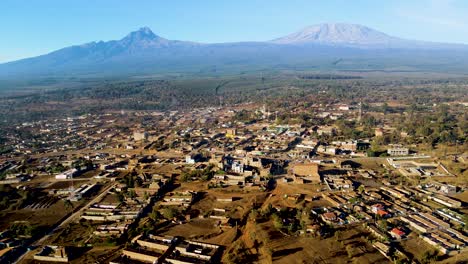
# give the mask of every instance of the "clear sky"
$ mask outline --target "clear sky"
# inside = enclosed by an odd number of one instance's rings
[[[155,34],[171,39],[205,42],[225,42],[251,40],[255,41],[268,40],[291,33],[309,25],[328,22],[338,22],[362,24],[394,36],[412,39],[445,42],[468,43],[468,0],[0,0],[0,62],[4,62],[44,54],[63,47],[99,40],[120,39],[130,32],[144,26],[150,27]]]

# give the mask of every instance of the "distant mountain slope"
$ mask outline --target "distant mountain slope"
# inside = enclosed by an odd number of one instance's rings
[[[429,42],[413,40],[409,40],[391,36],[384,33],[365,26],[355,24],[333,23],[326,23],[307,27],[297,32],[273,40],[270,42],[281,44],[317,44],[354,47],[358,48],[413,49],[467,49],[466,45]]]
[[[334,44],[374,45],[386,45],[393,42],[397,42],[402,41],[398,38],[392,37],[386,34],[361,25],[349,24],[337,24],[332,23],[328,24],[320,24],[307,27],[302,30],[280,38],[273,40],[272,42],[283,44],[298,44],[311,43]]]
[[[93,76],[159,74],[179,72],[202,73],[239,72],[262,69],[276,69],[371,70],[394,70],[456,72],[463,72],[468,65],[468,49],[466,45],[458,45],[406,40],[391,36],[364,26],[349,24],[323,24],[308,27],[298,32],[271,41],[207,44],[187,41],[169,40],[156,35],[147,27],[142,28],[119,40],[94,42],[65,48],[37,57],[0,64],[0,78],[6,79],[17,78],[25,78],[71,76]]]

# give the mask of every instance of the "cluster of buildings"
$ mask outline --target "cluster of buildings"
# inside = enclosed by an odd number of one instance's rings
[[[367,186],[360,190],[344,188],[337,192],[324,192],[321,197],[332,206],[312,208],[311,214],[316,216],[315,221],[307,226],[313,232],[320,230],[319,226],[325,224],[339,226],[363,222],[369,231],[379,242],[375,246],[386,256],[390,258],[396,254],[401,257],[405,257],[404,253],[395,248],[391,242],[397,243],[408,236],[413,232],[422,240],[438,249],[441,253],[451,255],[467,250],[468,238],[463,232],[456,229],[460,226],[464,226],[462,215],[453,210],[463,205],[459,201],[439,193],[430,191],[420,186],[415,188],[404,186],[383,186],[378,188]],[[302,194],[297,194],[290,197],[307,197]],[[387,222],[385,226],[380,225],[381,221]],[[440,208],[437,204],[442,205],[449,208]]]
[[[391,158],[387,158],[387,161],[390,166],[394,168],[402,175],[408,177],[420,177],[443,176],[453,176],[445,167],[444,165],[440,163],[423,161],[418,161],[418,159],[428,159],[427,155],[422,157],[409,157]]]
[[[181,264],[204,263],[215,263],[220,260],[220,246],[212,244],[190,240],[185,240],[181,237],[161,236],[150,234],[146,235],[140,235],[134,238],[131,245],[124,248],[121,256],[111,261],[112,264],[128,263],[128,259],[144,263],[166,263]]]
[[[146,206],[146,204],[135,201],[126,201],[125,203],[111,204],[107,204],[97,203],[86,209],[83,213],[80,218],[96,223],[103,223],[98,226],[94,232],[95,235],[100,236],[116,236],[118,237],[124,233],[129,227],[140,215],[143,210]]]
[[[297,202],[303,199],[309,202],[323,199],[331,205],[312,209],[313,220],[306,229],[314,232],[323,225],[342,226],[358,223],[365,223],[369,231],[380,240],[373,245],[385,255],[395,251],[389,241],[397,242],[415,231],[425,241],[448,254],[465,250],[467,239],[455,226],[465,224],[459,209],[463,207],[463,203],[448,196],[457,192],[457,187],[449,184],[431,184],[415,187],[393,185],[391,179],[367,186],[363,182],[379,177],[378,172],[360,169],[354,157],[365,157],[372,138],[353,140],[342,136],[339,127],[329,120],[360,120],[362,114],[357,107],[344,104],[314,105],[311,110],[321,122],[305,125],[299,121],[289,125],[281,125],[278,118],[273,121],[265,109],[259,112],[263,117],[254,122],[236,120],[237,110],[208,108],[189,111],[174,111],[163,114],[154,112],[113,113],[20,124],[17,128],[36,135],[27,139],[11,134],[6,138],[14,150],[0,157],[16,159],[0,162],[0,172],[5,174],[0,184],[17,184],[28,179],[46,176],[57,182],[76,180],[84,173],[93,171],[93,175],[76,189],[54,190],[54,194],[60,195],[71,201],[81,201],[96,189],[96,182],[120,181],[104,198],[81,211],[80,219],[92,222],[95,227],[93,234],[99,237],[121,237],[158,199],[157,206],[162,208],[173,207],[187,214],[203,190],[189,189],[167,191],[166,187],[183,173],[211,168],[208,187],[235,189],[235,185],[247,192],[249,187],[256,186],[263,190],[271,180],[276,180],[288,184],[311,184],[321,194],[313,197],[300,193],[288,196],[289,201]],[[215,263],[219,260],[220,246],[177,237],[161,236],[147,233],[136,237],[112,263],[124,263],[128,260],[147,263]],[[388,169],[408,177],[452,176],[442,164],[411,155],[409,148],[401,145],[390,145],[386,151]],[[217,197],[217,204],[204,217],[217,220],[219,226],[229,226],[231,211],[219,203],[233,204],[235,197]],[[41,261],[67,262],[69,257],[64,247],[48,246],[33,257]],[[174,167],[166,176],[155,174],[153,169],[168,164]],[[26,157],[22,162],[15,158],[26,154],[44,154],[57,153],[39,158]],[[393,131],[387,127],[375,129],[375,137],[381,137]],[[282,221],[286,224],[296,223],[292,211]],[[132,183],[123,183],[123,175],[130,175]],[[390,222],[388,227],[378,226],[381,219]],[[108,197],[120,197],[117,201]]]
[[[69,258],[66,247],[58,246],[44,246],[39,253],[35,254],[33,258],[38,261],[47,262],[67,263],[69,262]]]
[[[8,260],[13,258],[21,253],[22,250],[24,250],[22,247],[26,238],[19,238],[15,236],[11,230],[7,229],[0,232],[0,263],[7,263]]]
[[[119,237],[127,231],[131,224],[132,224],[141,216],[143,211],[147,208],[151,201],[151,197],[156,194],[157,194],[161,187],[160,182],[156,179],[145,185],[133,188],[127,188],[126,184],[114,184],[114,187],[110,189],[108,193],[102,198],[100,202],[94,203],[83,211],[80,218],[98,224],[94,232],[94,235],[103,237],[108,236]],[[128,196],[129,193],[135,194],[132,197]],[[119,196],[123,200],[117,200]],[[127,192],[127,196],[123,194]]]

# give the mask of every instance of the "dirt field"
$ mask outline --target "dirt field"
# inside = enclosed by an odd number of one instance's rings
[[[382,164],[386,164],[386,162],[385,158],[376,158],[371,157],[367,158],[354,158],[353,161],[360,163],[363,168],[367,169],[371,169],[377,171],[383,171],[384,169],[382,166]]]
[[[413,257],[416,259],[420,260],[425,252],[427,251],[434,250],[434,247],[431,246],[418,237],[416,233],[411,233],[406,240],[402,241],[401,244],[405,252],[408,256]]]
[[[173,174],[180,174],[181,170],[179,169],[175,169],[181,165],[169,164],[149,164],[144,166],[144,169],[139,169],[138,171],[144,173],[142,172],[153,174],[159,174],[169,176]]]
[[[390,263],[387,259],[371,246],[365,239],[369,234],[360,227],[349,228],[341,231],[341,235],[338,240],[334,237],[324,238],[316,238],[308,235],[296,236],[290,236],[276,230],[270,220],[266,222],[257,224],[250,222],[243,231],[244,234],[242,238],[252,254],[258,254],[258,259],[254,262],[259,263],[285,263],[283,264],[295,263]],[[254,244],[260,245],[258,249],[253,248]],[[258,241],[253,244],[253,240]]]
[[[402,245],[405,252],[409,256],[411,256],[418,260],[421,260],[423,255],[427,251],[434,251],[435,248],[430,245],[418,237],[416,234],[412,233],[407,240],[401,242],[401,246]],[[438,263],[444,263],[448,264],[455,263],[468,263],[468,252],[464,252],[453,256],[440,256]]]
[[[267,196],[267,193],[260,191],[251,191],[243,189],[239,189],[238,187],[228,187],[230,188],[216,189],[211,189],[206,191],[200,201],[197,202],[191,206],[191,210],[198,210],[202,214],[210,211],[214,208],[225,209],[228,217],[239,219],[243,217],[250,212],[254,205],[254,203],[261,204],[264,202]],[[216,200],[219,198],[229,198],[231,197],[239,198],[231,202],[222,202]]]
[[[82,257],[73,259],[69,262],[72,264],[85,264],[104,263],[108,263],[109,258],[110,258],[116,254],[120,254],[119,251],[120,247],[112,246],[108,247],[101,247],[85,248],[85,252],[78,252],[77,255]],[[86,252],[86,254],[82,254],[85,253]]]
[[[72,187],[73,187],[76,189],[80,187],[82,185],[88,183],[87,181],[83,180],[76,180],[74,181],[69,180],[65,181],[59,181],[55,182],[48,186],[48,189],[66,189]]]
[[[454,194],[456,195],[452,195],[452,197],[461,201],[465,203],[468,203],[468,193],[467,191],[463,191],[465,192]]]
[[[208,239],[200,240],[209,243],[220,245],[226,247],[230,246],[238,236],[238,230],[235,228],[230,228],[232,229],[222,230],[224,231],[220,234],[216,236],[212,237]]]
[[[46,242],[53,245],[70,246],[79,245],[84,246],[85,242],[92,236],[92,232],[96,229],[87,223],[83,224],[77,223],[71,223],[66,227],[61,230],[55,234]]]
[[[468,252],[462,252],[464,253],[460,253],[454,256],[452,256],[441,260],[438,262],[444,264],[461,263],[468,263]]]
[[[331,204],[325,200],[321,198],[322,190],[323,186],[316,184],[290,184],[278,182],[277,186],[273,192],[269,196],[265,201],[263,205],[264,208],[270,204],[273,206],[284,207],[295,207],[299,206],[298,201],[291,200],[286,198],[286,196],[290,196],[296,194],[304,194],[310,197],[317,197],[318,199],[311,202],[307,202],[307,206],[311,208],[316,207],[320,207],[331,206]]]
[[[166,227],[158,231],[159,234],[171,236],[179,236],[183,237],[187,239],[206,239],[217,236],[222,233],[222,230],[218,227],[215,226],[216,220],[212,219],[194,219],[188,223],[184,224]]]
[[[0,212],[0,229],[7,228],[12,222],[17,221],[29,221],[32,225],[40,227],[44,227],[49,226],[54,224],[67,214],[67,210],[64,205],[63,201],[58,201],[47,208],[37,209],[25,209],[10,211],[12,210],[4,211]]]
[[[117,195],[115,194],[107,194],[100,202],[100,203],[107,204],[118,204],[120,203]]]

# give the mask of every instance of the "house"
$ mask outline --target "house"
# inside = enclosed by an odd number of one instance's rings
[[[34,254],[34,259],[39,261],[50,262],[61,262],[68,263],[69,259],[65,247],[57,246],[45,246],[40,252],[35,255]]]
[[[148,134],[147,132],[143,132],[137,131],[133,133],[133,137],[134,141],[144,141],[148,139]]]
[[[389,217],[390,215],[387,211],[383,210],[377,210],[376,214],[383,218]]]
[[[445,184],[444,184],[440,186],[440,190],[439,191],[446,194],[451,194],[456,193],[457,187],[453,185]]]
[[[169,193],[163,198],[163,200],[161,204],[166,205],[176,205],[189,206],[193,201],[196,194],[195,192],[187,191],[183,192]]]
[[[237,134],[237,129],[233,128],[229,128],[231,129],[226,129],[226,137],[235,137]]]
[[[390,252],[390,246],[387,245],[378,241],[376,242],[371,245],[375,248],[385,256],[388,256]]]
[[[72,179],[77,174],[78,170],[75,168],[68,170],[56,175],[55,178],[56,179]]]
[[[187,164],[195,164],[196,162],[200,162],[202,159],[202,155],[198,154],[190,154],[185,157],[185,160]]]
[[[328,135],[332,136],[336,134],[336,129],[334,127],[328,126],[321,126],[323,127],[319,127],[316,131],[318,135]]]
[[[356,169],[360,167],[361,165],[358,163],[354,161],[350,160],[344,160],[339,162],[339,166],[343,169]]]
[[[288,157],[289,156],[293,158],[300,159],[306,159],[310,157],[311,157],[312,151],[312,150],[305,148],[297,148],[296,146],[296,149],[292,150],[288,153]]]
[[[349,111],[350,109],[351,108],[347,105],[340,105],[338,108],[338,110],[345,111]]]
[[[238,161],[234,161],[232,164],[231,169],[234,173],[243,174],[244,172],[244,164],[242,164],[242,163]]]
[[[223,181],[227,179],[227,177],[223,174],[217,174],[213,176],[213,181]]]
[[[306,232],[309,233],[315,233],[321,229],[320,225],[316,224],[310,225],[312,224],[310,224],[306,226]]]
[[[387,149],[387,154],[389,154],[391,156],[405,156],[409,155],[409,148],[399,147],[393,147],[395,148],[391,148]]]
[[[231,196],[232,197],[219,197],[215,200],[218,202],[224,202],[222,203],[228,202],[232,202],[236,200],[240,200],[240,198],[239,197],[235,197]]]
[[[220,170],[224,169],[224,154],[222,153],[212,153],[210,158],[209,161],[210,164],[214,164],[217,168],[222,169]]]
[[[331,222],[335,222],[337,219],[337,217],[335,213],[333,212],[325,212],[327,213],[323,213],[321,216],[324,221],[328,223]]]
[[[382,137],[384,134],[384,130],[381,128],[375,128],[375,137]]]
[[[344,150],[355,151],[358,149],[358,142],[354,140],[350,141],[340,142],[337,144],[341,147],[340,148]]]
[[[390,234],[390,235],[396,239],[400,240],[401,239],[407,234],[399,228],[394,228],[389,232]]]
[[[329,146],[320,145],[317,149],[317,152],[320,153],[332,155],[337,155],[339,150],[339,149],[335,147]]]
[[[381,204],[375,204],[371,206],[371,211],[375,214],[378,212],[376,211],[383,210],[384,210],[384,206]]]
[[[176,242],[177,242],[177,238],[169,236],[165,236],[165,237],[149,234],[147,235],[142,235],[138,236],[132,240],[132,242],[138,244],[139,246],[147,248],[153,250],[165,252],[170,246]]]
[[[172,254],[171,254],[165,259],[169,263],[209,263],[213,261],[212,259],[217,253],[220,246],[196,241],[183,241],[177,244]]]
[[[149,250],[146,249],[141,247],[133,248],[129,247],[122,250],[122,255],[127,259],[133,260],[134,261],[138,261],[140,263],[157,263],[157,262],[163,255],[163,253],[157,251]]]
[[[460,201],[453,199],[452,198],[438,195],[439,196],[432,196],[429,198],[438,203],[446,206],[452,208],[459,208],[463,205],[462,204]]]
[[[242,186],[245,185],[245,176],[231,175],[226,175],[227,179],[225,182],[226,184],[231,185],[238,185]]]
[[[292,167],[292,173],[297,179],[295,180],[301,180],[305,183],[310,182],[314,182],[318,183],[321,181],[319,173],[319,165],[316,163],[303,163],[301,164],[294,164]]]

